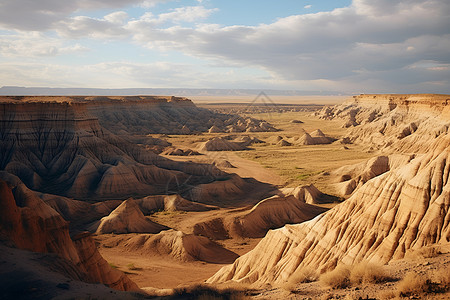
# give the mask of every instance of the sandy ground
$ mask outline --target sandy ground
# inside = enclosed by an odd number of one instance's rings
[[[262,165],[254,161],[249,160],[241,157],[231,151],[222,153],[224,159],[230,162],[235,168],[224,168],[224,170],[231,173],[235,173],[244,178],[249,178],[251,177],[261,182],[272,184],[277,186],[283,184],[284,180],[277,174],[271,170],[263,167]],[[214,155],[214,153],[211,154]]]
[[[114,267],[124,272],[141,288],[148,287],[162,289],[176,288],[181,286],[198,284],[203,282],[219,270],[225,264],[214,264],[197,261],[193,261],[183,262],[167,256],[162,256],[154,254],[130,252],[125,249],[122,242],[118,242],[118,235],[110,234],[97,236],[95,238],[99,245],[99,250],[103,257]],[[218,241],[226,248],[240,255],[242,255],[254,248],[260,239],[253,239],[231,240]],[[121,235],[120,239],[135,235],[129,234],[127,235]],[[189,220],[194,220],[191,216]]]

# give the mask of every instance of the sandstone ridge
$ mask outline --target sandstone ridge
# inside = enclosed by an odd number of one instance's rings
[[[387,144],[380,138],[378,146],[389,153],[398,151],[405,153],[386,156],[380,156],[356,166],[335,170],[346,176],[342,180],[354,180],[353,195],[337,206],[309,221],[270,231],[253,250],[237,259],[234,264],[224,267],[207,281],[212,283],[231,281],[251,283],[257,286],[268,284],[283,284],[302,268],[312,268],[322,272],[333,269],[339,264],[353,265],[362,261],[381,264],[404,257],[406,251],[450,241],[450,135],[446,126],[449,122],[446,95],[403,95],[392,96],[362,95],[343,105],[323,110],[319,115],[329,118],[344,118],[344,123],[351,119],[358,124],[351,125],[349,136],[354,143],[371,143],[371,135],[383,128],[387,129],[381,134],[391,143]],[[399,139],[398,133],[403,131],[403,125],[411,122],[414,118],[418,129]]]

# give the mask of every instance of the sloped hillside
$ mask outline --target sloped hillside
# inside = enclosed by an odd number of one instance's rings
[[[395,143],[380,146],[407,151],[403,147],[409,144],[408,152],[413,151],[418,145],[412,145],[414,141],[425,147],[413,157],[372,178],[358,188],[348,200],[310,221],[296,225],[287,225],[280,229],[270,231],[254,250],[241,257],[233,264],[223,268],[212,277],[208,282],[222,282],[230,280],[257,284],[270,283],[282,283],[288,280],[293,273],[305,267],[311,267],[322,272],[335,268],[337,264],[342,263],[351,265],[364,260],[379,263],[385,263],[393,259],[402,258],[408,249],[416,249],[436,243],[450,242],[450,135],[446,130],[437,135],[433,133],[433,137],[411,134],[406,143],[399,139],[393,123],[392,130],[385,133],[387,139],[395,139]],[[448,108],[446,103],[439,102],[441,98],[437,97],[438,105],[423,99],[418,99],[419,109],[408,103],[410,110],[397,110],[396,117],[407,121],[412,110],[424,120],[419,124],[420,130],[439,128],[448,120],[446,113]],[[367,141],[370,131],[379,132],[375,124],[393,116],[393,104],[389,101],[379,107],[381,114],[364,124],[357,125],[348,136],[354,141]],[[357,111],[371,111],[370,105],[365,102]],[[367,132],[366,138],[357,136],[358,132]],[[432,115],[436,112],[440,117],[433,122]],[[421,114],[418,112],[425,107],[432,107]],[[374,101],[374,106],[378,106],[380,102]]]
[[[98,119],[92,113],[92,107],[107,106],[115,101],[125,105],[133,106],[133,100],[129,103],[124,100],[108,100],[90,103],[85,99],[60,99],[56,97],[39,102],[40,97],[29,97],[16,101],[0,101],[0,169],[19,177],[28,188],[45,193],[80,199],[124,199],[131,196],[146,196],[152,194],[163,194],[174,190],[178,192],[186,191],[199,184],[210,183],[225,176],[225,173],[211,165],[188,162],[176,162],[157,155],[123,139],[101,126]],[[172,102],[164,100],[165,105],[170,106]],[[189,100],[187,106],[195,107]],[[178,110],[174,103],[171,109]]]
[[[120,290],[138,290],[137,286],[123,273],[110,267],[107,262],[103,259],[97,249],[93,240],[88,233],[81,233],[73,237],[69,235],[68,223],[55,211],[17,180],[15,184],[8,184],[0,179],[0,244],[34,252],[55,254],[60,261],[58,266],[56,258],[53,265],[55,272],[74,280],[79,280],[90,283],[102,283],[110,287]],[[32,291],[23,291],[24,295],[29,292],[29,298]],[[10,255],[19,254],[16,250]],[[12,287],[4,287],[8,291]],[[14,273],[14,268],[8,271]]]

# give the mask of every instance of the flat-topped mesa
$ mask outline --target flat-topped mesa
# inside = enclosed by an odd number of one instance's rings
[[[33,103],[37,102],[52,103],[60,103],[64,102],[71,103],[88,103],[92,104],[107,103],[121,103],[125,102],[130,103],[167,103],[171,102],[181,104],[190,105],[194,105],[191,100],[183,97],[167,96],[151,96],[144,95],[140,96],[0,96],[0,103]]]
[[[5,103],[15,104],[54,103],[73,105],[82,104],[86,105],[87,112],[92,116],[98,118],[99,124],[103,127],[116,134],[123,135],[136,134],[140,135],[155,134],[189,134],[197,132],[206,132],[213,126],[218,127],[221,132],[237,132],[254,131],[263,132],[276,130],[273,126],[264,121],[232,114],[217,113],[204,108],[197,107],[191,100],[182,97],[166,96],[0,96],[0,104]]]
[[[11,135],[15,136],[19,135],[23,136],[32,131],[37,131],[43,135],[46,129],[54,133],[58,132],[66,134],[72,134],[76,131],[85,131],[93,134],[100,133],[101,129],[97,118],[89,114],[85,103],[55,102],[4,102],[0,101],[0,135],[3,139],[12,138]]]
[[[328,119],[342,119],[344,128],[350,128],[347,137],[351,142],[359,143],[365,145],[372,150],[383,150],[408,153],[425,153],[430,150],[431,143],[439,136],[448,132],[450,127],[450,95],[426,94],[396,95],[374,95],[355,96],[343,104],[324,108],[316,114],[321,118]]]
[[[363,107],[371,107],[378,105],[392,110],[396,108],[405,109],[410,112],[419,113],[431,113],[443,117],[450,118],[450,95],[438,94],[361,94],[352,98],[348,103],[352,102],[357,105]]]
[[[135,194],[145,195],[164,192],[167,188],[168,179],[177,177],[186,179],[191,175],[201,182],[210,182],[214,176],[210,176],[209,180],[202,179],[206,167],[187,163],[176,163],[158,156],[118,137],[100,123],[97,117],[89,110],[89,106],[104,100],[107,103],[130,103],[119,97],[115,100],[105,100],[101,97],[92,97],[94,102],[89,102],[89,97],[0,97],[0,169],[17,176],[31,189],[51,194],[55,194],[82,199],[93,197],[108,197],[125,198]],[[171,101],[179,101],[193,107],[192,102],[170,98],[151,98],[147,101],[170,106],[168,110],[179,111],[185,109],[174,106]],[[139,101],[129,100],[133,103]]]

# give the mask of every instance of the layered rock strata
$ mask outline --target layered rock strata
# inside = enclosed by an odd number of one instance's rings
[[[383,157],[377,158],[371,163],[352,169],[363,180],[369,179],[357,188],[349,199],[310,221],[270,231],[254,250],[241,257],[233,264],[223,268],[207,281],[212,282],[237,281],[260,285],[268,283],[279,284],[289,280],[293,274],[307,267],[317,269],[320,273],[334,268],[340,263],[350,265],[363,261],[383,264],[404,257],[406,251],[438,243],[449,243],[450,236],[450,136],[446,130],[438,130],[436,134],[429,134],[450,120],[448,116],[449,107],[445,99],[449,96],[438,96],[429,98],[420,96],[397,96],[383,96],[381,101],[375,100],[366,102],[367,96],[355,97],[356,100],[363,98],[363,105],[357,107],[355,120],[365,112],[378,111],[379,115],[374,115],[364,124],[357,125],[349,136],[354,142],[370,140],[369,132],[378,133],[378,125],[388,120],[389,129],[383,132],[387,139],[396,142],[378,145],[405,152],[417,152],[412,156],[402,155],[399,159]],[[398,127],[409,121],[411,117],[417,117],[419,121],[415,133],[401,139],[397,135]],[[358,139],[357,132],[367,132]],[[429,130],[425,137],[419,133]],[[405,108],[412,114],[404,113]]]

